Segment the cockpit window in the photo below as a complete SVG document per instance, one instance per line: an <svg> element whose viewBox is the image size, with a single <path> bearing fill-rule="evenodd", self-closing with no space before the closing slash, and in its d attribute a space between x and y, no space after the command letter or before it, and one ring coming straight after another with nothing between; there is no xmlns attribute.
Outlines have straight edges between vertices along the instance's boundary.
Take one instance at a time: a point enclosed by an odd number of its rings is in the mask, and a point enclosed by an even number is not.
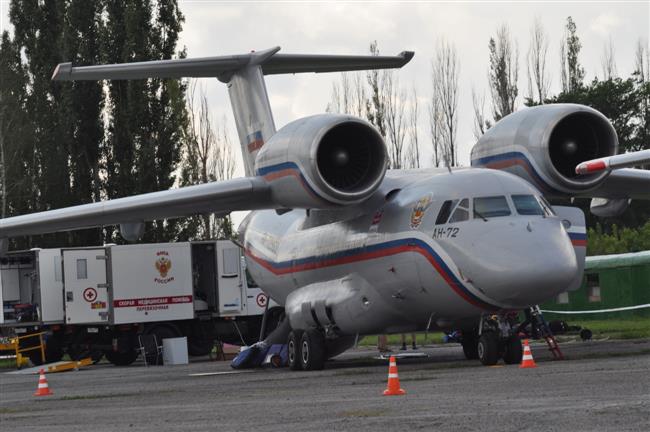
<svg viewBox="0 0 650 432"><path fill-rule="evenodd" d="M436 225L446 224L452 209L456 204L459 200L446 200L442 205L436 220Z"/></svg>
<svg viewBox="0 0 650 432"><path fill-rule="evenodd" d="M548 217L549 216L555 216L556 214L552 207L552 206L543 196L539 196L537 197L539 201L539 202L545 211Z"/></svg>
<svg viewBox="0 0 650 432"><path fill-rule="evenodd" d="M512 195L512 199L516 210L519 215L533 215L544 216L545 214L537 199L532 195Z"/></svg>
<svg viewBox="0 0 650 432"><path fill-rule="evenodd" d="M461 222L469 219L469 199L463 199L458 205L455 210L450 219L449 218L449 223Z"/></svg>
<svg viewBox="0 0 650 432"><path fill-rule="evenodd" d="M511 212L506 199L505 196L495 196L489 197L474 198L474 218L486 218L506 216L510 215Z"/></svg>

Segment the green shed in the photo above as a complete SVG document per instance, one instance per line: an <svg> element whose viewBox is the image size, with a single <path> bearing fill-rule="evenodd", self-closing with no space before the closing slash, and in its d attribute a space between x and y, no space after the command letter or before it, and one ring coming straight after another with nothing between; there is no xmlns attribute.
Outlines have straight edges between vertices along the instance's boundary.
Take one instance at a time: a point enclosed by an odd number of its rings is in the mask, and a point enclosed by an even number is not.
<svg viewBox="0 0 650 432"><path fill-rule="evenodd" d="M578 290L559 294L554 300L541 305L543 310L574 311L581 311L620 308L646 304L650 304L650 250L641 252L613 255L608 255L587 257L582 285ZM621 318L635 316L650 317L650 308L639 309L601 314L586 314L574 315L584 319ZM560 318L560 314L544 313L550 319ZM567 315L561 315L566 319Z"/></svg>

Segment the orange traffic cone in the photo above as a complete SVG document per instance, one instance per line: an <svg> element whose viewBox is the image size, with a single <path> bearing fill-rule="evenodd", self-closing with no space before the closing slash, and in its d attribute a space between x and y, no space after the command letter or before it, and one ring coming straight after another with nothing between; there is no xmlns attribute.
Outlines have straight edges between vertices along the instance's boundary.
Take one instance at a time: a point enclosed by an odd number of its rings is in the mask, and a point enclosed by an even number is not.
<svg viewBox="0 0 650 432"><path fill-rule="evenodd" d="M387 388L383 393L383 395L388 396L402 395L406 394L405 390L401 389L400 386L397 367L395 357L391 355L389 365L388 379Z"/></svg>
<svg viewBox="0 0 650 432"><path fill-rule="evenodd" d="M532 355L532 353L527 339L526 338L523 342L524 344L524 348L523 352L522 361L520 365L520 368L533 368L537 367Z"/></svg>
<svg viewBox="0 0 650 432"><path fill-rule="evenodd" d="M37 390L34 394L34 396L43 396L52 395L53 393L49 388L48 384L46 379L44 370L41 368L39 372L40 376L39 377L39 381Z"/></svg>

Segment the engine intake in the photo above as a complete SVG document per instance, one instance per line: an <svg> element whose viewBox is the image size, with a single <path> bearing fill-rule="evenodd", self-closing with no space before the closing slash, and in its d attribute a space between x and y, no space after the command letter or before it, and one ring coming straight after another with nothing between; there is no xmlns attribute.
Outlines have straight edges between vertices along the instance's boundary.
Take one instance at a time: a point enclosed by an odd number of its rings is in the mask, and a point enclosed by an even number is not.
<svg viewBox="0 0 650 432"><path fill-rule="evenodd" d="M326 114L308 117L290 123L275 134L262 148L256 158L256 172L270 182L274 201L286 208L316 208L357 203L366 199L377 189L384 177L387 167L387 154L383 138L371 125L363 120L351 116Z"/></svg>
<svg viewBox="0 0 650 432"><path fill-rule="evenodd" d="M607 118L597 111L587 106L572 104L549 104L521 110L506 117L491 128L477 143L472 150L472 166L501 169L523 177L549 195L561 196L570 195L597 187L608 174L603 172L587 175L577 175L574 168L583 161L617 154L618 142L617 134Z"/></svg>

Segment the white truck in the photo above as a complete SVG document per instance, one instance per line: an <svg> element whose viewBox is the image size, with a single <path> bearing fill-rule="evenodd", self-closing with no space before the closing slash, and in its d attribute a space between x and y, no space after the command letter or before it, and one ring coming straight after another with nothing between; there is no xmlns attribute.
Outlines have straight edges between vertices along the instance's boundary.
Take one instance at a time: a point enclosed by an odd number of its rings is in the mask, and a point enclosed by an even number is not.
<svg viewBox="0 0 650 432"><path fill-rule="evenodd" d="M215 340L236 343L248 344L258 339L264 312L267 308L268 297L247 276L240 248L230 240L150 244L110 245L95 247L32 250L9 253L0 259L0 280L4 310L0 326L23 332L48 330L46 353L49 361L59 359L65 349L73 359L91 354L97 357L103 354L114 364L123 365L132 363L136 358L140 335L155 335L159 342L165 338L184 336L188 337L188 349L191 355L205 355L212 349Z"/></svg>

